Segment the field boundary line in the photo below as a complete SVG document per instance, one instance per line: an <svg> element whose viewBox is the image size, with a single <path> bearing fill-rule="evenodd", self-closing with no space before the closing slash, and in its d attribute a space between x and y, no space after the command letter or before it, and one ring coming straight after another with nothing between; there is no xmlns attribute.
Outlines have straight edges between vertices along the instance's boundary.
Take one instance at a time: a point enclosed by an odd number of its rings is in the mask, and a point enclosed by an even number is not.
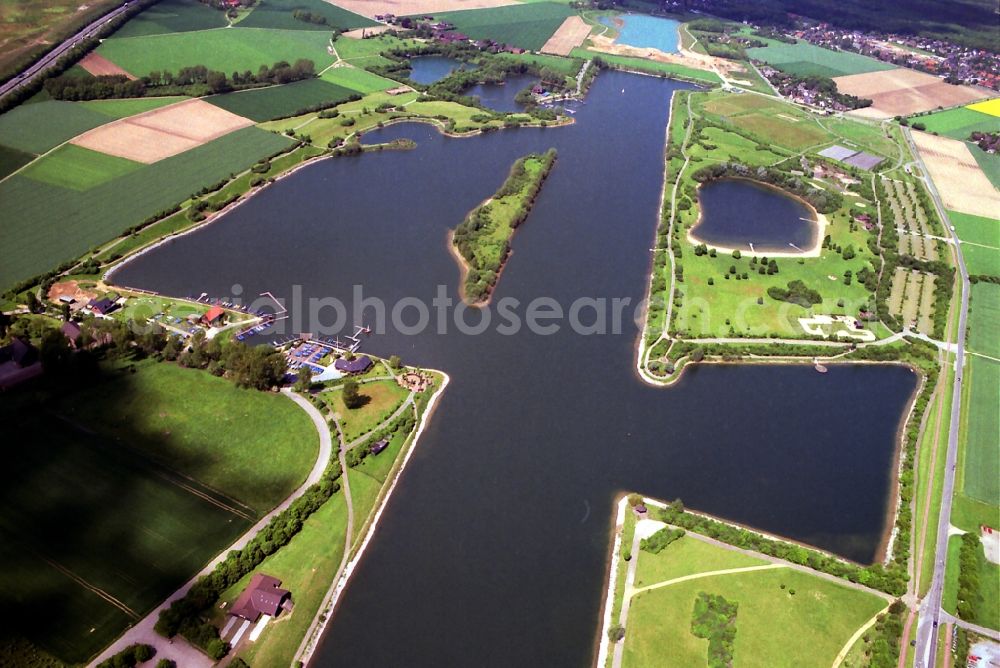
<svg viewBox="0 0 1000 668"><path fill-rule="evenodd" d="M46 557L42 557L43 560L58 571L106 601L115 607L121 610L134 619L138 619L139 615L123 602L97 586L91 584L81 577L66 567L51 559Z"/></svg>

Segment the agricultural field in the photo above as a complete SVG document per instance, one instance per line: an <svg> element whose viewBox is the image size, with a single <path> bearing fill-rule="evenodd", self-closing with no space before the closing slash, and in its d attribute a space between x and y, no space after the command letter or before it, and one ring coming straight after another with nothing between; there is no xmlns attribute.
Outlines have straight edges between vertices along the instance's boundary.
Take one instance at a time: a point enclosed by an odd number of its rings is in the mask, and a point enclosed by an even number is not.
<svg viewBox="0 0 1000 668"><path fill-rule="evenodd" d="M473 10L520 4L515 0L407 0L404 8L400 6L398 0L335 0L338 6L363 16L370 17L392 13L401 15L404 11L414 16L420 16L460 10Z"/></svg>
<svg viewBox="0 0 1000 668"><path fill-rule="evenodd" d="M357 28L377 26L375 21L322 0L263 0L254 7L250 13L236 25L241 28L265 28L269 29L321 31L328 34L334 29L345 31ZM294 18L293 14L294 10L302 10L317 16L322 16L326 21L325 25L303 21Z"/></svg>
<svg viewBox="0 0 1000 668"><path fill-rule="evenodd" d="M962 252L970 273L975 274L987 274L1000 275L1000 220L949 211L948 217L962 243Z"/></svg>
<svg viewBox="0 0 1000 668"><path fill-rule="evenodd" d="M35 156L29 153L5 146L0 145L0 179L1 179L16 171L33 160Z"/></svg>
<svg viewBox="0 0 1000 668"><path fill-rule="evenodd" d="M576 14L567 5L551 2L537 2L485 9L435 13L434 18L439 21L447 21L454 24L457 30L475 39L489 39L535 51L539 51L567 18Z"/></svg>
<svg viewBox="0 0 1000 668"><path fill-rule="evenodd" d="M262 65L270 66L279 61L293 62L301 58L312 59L319 71L334 61L328 53L329 31L291 30L268 30L253 28L233 28L193 32L186 32L125 38L111 38L104 41L96 52L136 76L146 75L153 71L177 72L184 67L202 65L210 69L228 72L249 70L256 71Z"/></svg>
<svg viewBox="0 0 1000 668"><path fill-rule="evenodd" d="M982 150L979 146L972 143L967 143L967 146L981 170L996 190L1000 191L1000 155Z"/></svg>
<svg viewBox="0 0 1000 668"><path fill-rule="evenodd" d="M41 154L81 133L111 121L111 117L88 108L77 103L58 101L46 101L33 104L18 106L0 116L0 144L28 153Z"/></svg>
<svg viewBox="0 0 1000 668"><path fill-rule="evenodd" d="M360 408L350 409L344 406L341 389L320 393L321 398L330 406L331 411L340 415L340 420L346 442L351 442L369 431L391 415L408 396L409 392L393 380L379 380L360 384L358 394L368 398Z"/></svg>
<svg viewBox="0 0 1000 668"><path fill-rule="evenodd" d="M882 179L888 197L889 211L893 225L900 231L898 247L898 251L924 260L936 260L938 256L936 241L925 236L935 234L924 209L917 199L914 185L910 182Z"/></svg>
<svg viewBox="0 0 1000 668"><path fill-rule="evenodd" d="M934 285L937 276L896 266L892 281L889 302L889 312L900 318L905 326L909 326L927 335L931 335L933 331Z"/></svg>
<svg viewBox="0 0 1000 668"><path fill-rule="evenodd" d="M207 97L204 101L235 114L259 122L282 118L302 113L306 109L322 104L331 104L345 101L358 92L320 79L309 79L280 86L274 86Z"/></svg>
<svg viewBox="0 0 1000 668"><path fill-rule="evenodd" d="M971 294L972 298L969 327L970 331L968 345L971 351L1000 359L1000 337L996 336L1000 329L1000 285L982 282L973 285Z"/></svg>
<svg viewBox="0 0 1000 668"><path fill-rule="evenodd" d="M163 0L133 18L113 34L115 39L182 32L197 31L226 27L228 23L225 13L194 0Z"/></svg>
<svg viewBox="0 0 1000 668"><path fill-rule="evenodd" d="M126 228L184 200L205 186L247 169L256 161L290 146L293 140L255 128L245 128L186 152L144 167L85 191L75 191L16 175L0 183L0 218L8 222L0 232L0 286L8 286L17 281L48 270L66 260L77 257L95 245L115 237ZM122 191L130 194L128 198L121 198Z"/></svg>
<svg viewBox="0 0 1000 668"><path fill-rule="evenodd" d="M888 70L855 74L833 78L840 92L873 100L872 106L851 112L855 115L870 118L889 118L895 116L904 116L923 111L968 103L985 97L982 89L948 84L934 75L905 68L896 68Z"/></svg>
<svg viewBox="0 0 1000 668"><path fill-rule="evenodd" d="M623 666L637 668L648 666L683 667L705 665L708 660L708 642L692 633L692 611L700 592L718 595L737 605L733 651L734 665L759 665L773 667L829 666L853 633L887 605L882 598L785 567L712 575L713 571L734 568L759 567L767 562L704 543L689 535L677 540L656 554L640 550L633 558L638 559L637 588L670 581L679 577L703 576L641 591L632 598L624 642ZM782 634L774 634L774 627L785 629Z"/></svg>
<svg viewBox="0 0 1000 668"><path fill-rule="evenodd" d="M571 16L566 18L559 28L546 42L540 50L544 53L553 54L561 56L568 56L574 48L581 46L591 31L591 25L587 23L579 16Z"/></svg>
<svg viewBox="0 0 1000 668"><path fill-rule="evenodd" d="M172 104L183 101L188 98L181 96L167 96L163 97L98 100L75 103L80 106L106 115L116 119L124 118L154 110Z"/></svg>
<svg viewBox="0 0 1000 668"><path fill-rule="evenodd" d="M918 123L923 124L929 132L935 132L941 135L960 140L968 140L972 132L1000 132L1000 117L972 109L975 105L955 108L924 115L913 116L908 119L911 124Z"/></svg>
<svg viewBox="0 0 1000 668"><path fill-rule="evenodd" d="M71 144L67 144L50 153L44 160L37 161L21 172L22 176L41 182L78 191L84 191L142 168L142 164L134 161L105 154Z"/></svg>
<svg viewBox="0 0 1000 668"><path fill-rule="evenodd" d="M970 386L969 397L970 402L964 427L965 453L963 493L972 499L994 505L1000 500L1000 454L997 450L997 434L1000 430L1000 416L997 411L997 398L1000 394L1000 363L974 354L965 373L965 382Z"/></svg>
<svg viewBox="0 0 1000 668"><path fill-rule="evenodd" d="M1000 194L984 174L970 152L966 143L917 131L911 135L923 161L940 194L944 205L947 209L984 217L995 217L1000 208Z"/></svg>
<svg viewBox="0 0 1000 668"><path fill-rule="evenodd" d="M377 75L357 67L347 66L329 68L320 75L322 80L350 90L362 95L385 90L399 86L398 82Z"/></svg>
<svg viewBox="0 0 1000 668"><path fill-rule="evenodd" d="M44 404L15 400L4 403L5 420L20 425L21 447L6 458L16 478L9 487L0 520L3 596L5 604L19 607L15 627L37 646L68 662L83 662L187 578L251 524L254 518L286 495L310 469L318 440L309 418L285 398L240 389L207 373L144 362L132 373L111 370L96 389L67 392ZM277 448L284 457L260 457ZM222 419L226 429L215 428Z"/></svg>
<svg viewBox="0 0 1000 668"><path fill-rule="evenodd" d="M356 67L361 68L378 65L385 65L392 62L379 54L392 49L403 48L415 44L412 40L403 40L387 35L380 35L374 38L362 39L355 39L342 37L335 42L335 49L341 59Z"/></svg>
<svg viewBox="0 0 1000 668"><path fill-rule="evenodd" d="M848 52L833 51L804 42L793 44L776 43L768 46L747 49L747 53L750 58L765 62L787 73L802 76L817 75L827 77L833 77L894 69L892 65L864 56Z"/></svg>
<svg viewBox="0 0 1000 668"><path fill-rule="evenodd" d="M704 83L718 84L722 81L715 72L697 69L678 64L662 62L640 58L610 54L579 47L570 52L572 57L588 59L598 56L607 63L622 69L648 73L665 76L678 76Z"/></svg>

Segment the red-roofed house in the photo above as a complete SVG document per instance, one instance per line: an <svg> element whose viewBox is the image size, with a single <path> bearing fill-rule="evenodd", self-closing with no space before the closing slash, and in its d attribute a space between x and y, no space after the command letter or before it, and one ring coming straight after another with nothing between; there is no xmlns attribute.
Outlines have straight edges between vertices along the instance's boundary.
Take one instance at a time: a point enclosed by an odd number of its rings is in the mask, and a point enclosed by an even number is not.
<svg viewBox="0 0 1000 668"><path fill-rule="evenodd" d="M209 326L220 324L225 316L226 312L223 308L217 305L214 305L201 317L201 323Z"/></svg>
<svg viewBox="0 0 1000 668"><path fill-rule="evenodd" d="M281 580L262 573L255 573L248 585L236 600L229 614L255 623L264 614L275 618L282 609L289 609L292 604L290 591L280 588Z"/></svg>

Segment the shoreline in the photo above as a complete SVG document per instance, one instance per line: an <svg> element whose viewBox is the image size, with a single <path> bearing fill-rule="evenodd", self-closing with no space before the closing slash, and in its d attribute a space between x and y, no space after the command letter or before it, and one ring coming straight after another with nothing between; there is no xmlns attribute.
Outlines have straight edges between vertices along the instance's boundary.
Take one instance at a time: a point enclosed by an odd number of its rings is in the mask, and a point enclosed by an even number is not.
<svg viewBox="0 0 1000 668"><path fill-rule="evenodd" d="M749 257L769 257L816 258L821 257L823 235L829 223L825 214L820 214L808 201L797 195L772 184L745 177L727 177L716 179L699 184L697 189L699 213L697 221L687 230L686 239L693 245L703 244L720 252L727 253L732 253L737 250ZM701 189L710 182L724 180L746 181L758 186L770 189L799 202L811 212L813 220L809 221L813 231L813 237L809 246L800 252L776 250L757 250L729 247L713 244L697 237L696 230L703 224L704 212L700 197Z"/></svg>

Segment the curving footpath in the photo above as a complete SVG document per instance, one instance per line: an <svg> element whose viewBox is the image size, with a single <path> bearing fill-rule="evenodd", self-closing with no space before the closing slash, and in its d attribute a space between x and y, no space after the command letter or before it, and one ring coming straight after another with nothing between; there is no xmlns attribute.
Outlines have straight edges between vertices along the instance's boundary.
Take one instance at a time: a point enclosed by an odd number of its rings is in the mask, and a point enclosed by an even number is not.
<svg viewBox="0 0 1000 668"><path fill-rule="evenodd" d="M229 551L243 548L274 516L282 511L320 480L329 463L332 452L332 441L329 428L322 414L309 402L286 388L281 392L301 407L310 417L319 433L320 445L316 462L304 482L288 497L263 517L231 545L222 551L199 572L122 635L87 665L95 666L134 643L151 644L156 650L156 660L169 659L186 668L210 668L215 662L178 636L171 640L161 636L153 629L161 611L169 607L172 602L183 597L199 578L212 572L215 567L224 560Z"/></svg>

